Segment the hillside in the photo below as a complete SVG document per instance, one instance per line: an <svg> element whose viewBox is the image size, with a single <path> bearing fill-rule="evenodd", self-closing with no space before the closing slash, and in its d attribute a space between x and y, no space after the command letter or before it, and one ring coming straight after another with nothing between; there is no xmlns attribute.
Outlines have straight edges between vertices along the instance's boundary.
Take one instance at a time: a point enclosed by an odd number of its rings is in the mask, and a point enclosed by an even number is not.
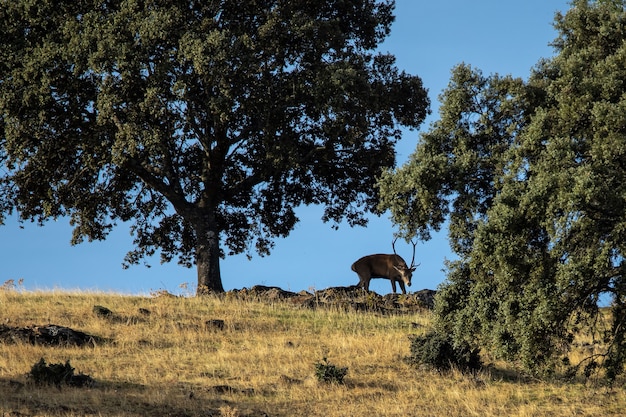
<svg viewBox="0 0 626 417"><path fill-rule="evenodd" d="M93 337L83 346L70 345L50 346L41 339L31 339L18 332L0 342L0 410L3 416L320 416L503 416L594 416L621 415L626 406L626 394L623 386L608 388L592 381L574 383L544 382L529 380L502 366L492 366L478 375L466 376L456 373L443 375L409 366L404 360L409 354L409 335L423 333L430 321L428 309L406 307L408 298L396 297L397 312L367 308L377 297L372 295L355 304L325 304L319 299L306 303L278 296L271 300L252 294L229 293L221 297L185 298L161 294L145 297L95 293L28 292L0 289L0 328L42 335L68 328ZM88 382L79 387L38 385L26 375L42 357L49 364L65 364L68 360L77 375L83 375ZM315 364L325 364L324 357L331 364L348 369L343 384L331 384L318 381Z"/></svg>

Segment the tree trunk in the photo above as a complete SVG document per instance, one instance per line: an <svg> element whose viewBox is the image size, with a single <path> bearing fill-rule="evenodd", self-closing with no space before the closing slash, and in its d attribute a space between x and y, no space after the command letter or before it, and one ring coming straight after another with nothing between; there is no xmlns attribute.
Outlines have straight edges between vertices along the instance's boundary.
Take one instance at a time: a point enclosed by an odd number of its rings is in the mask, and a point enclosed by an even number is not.
<svg viewBox="0 0 626 417"><path fill-rule="evenodd" d="M213 214L199 216L195 224L197 240L196 245L196 262L198 282L197 289L197 295L205 295L211 293L220 293L225 292L222 283L220 269L220 251L219 232Z"/></svg>

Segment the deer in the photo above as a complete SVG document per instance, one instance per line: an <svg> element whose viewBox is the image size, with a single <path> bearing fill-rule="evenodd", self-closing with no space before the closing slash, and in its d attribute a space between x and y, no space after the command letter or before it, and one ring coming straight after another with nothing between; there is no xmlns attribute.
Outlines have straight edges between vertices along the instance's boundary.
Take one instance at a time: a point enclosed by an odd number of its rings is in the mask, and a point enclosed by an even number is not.
<svg viewBox="0 0 626 417"><path fill-rule="evenodd" d="M396 237L392 242L393 254L373 254L362 257L352 264L351 268L359 277L359 282L358 286L363 288L369 292L369 283L372 278L385 278L391 281L393 293L396 293L396 281L399 284L403 294L406 294L405 284L411 287L411 282L412 274L420 264L415 265L415 251L417 242L411 241L413 248L413 255L410 268L406 263L403 258L397 255L395 248Z"/></svg>

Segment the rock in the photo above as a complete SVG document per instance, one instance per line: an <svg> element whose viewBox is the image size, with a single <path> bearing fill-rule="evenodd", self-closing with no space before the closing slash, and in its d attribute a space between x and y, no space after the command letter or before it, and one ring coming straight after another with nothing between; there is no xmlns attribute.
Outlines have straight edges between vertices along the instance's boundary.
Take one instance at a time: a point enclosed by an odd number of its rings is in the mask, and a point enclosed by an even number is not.
<svg viewBox="0 0 626 417"><path fill-rule="evenodd" d="M208 390L209 391L220 394L235 394L254 395L254 388L247 388L241 389L233 387L226 385L214 385L216 386L209 387Z"/></svg>
<svg viewBox="0 0 626 417"><path fill-rule="evenodd" d="M430 309L434 309L436 290L424 289L411 294L411 295L421 302L425 308Z"/></svg>
<svg viewBox="0 0 626 417"><path fill-rule="evenodd" d="M348 311L368 311L389 314L405 313L425 309L433 309L436 291L426 289L407 294L387 294L382 296L372 291L367 291L356 285L344 287L331 287L311 293L304 291L296 293L283 290L278 287L270 287L258 285L249 289L233 290L229 291L225 296L243 299L250 299L271 302L284 300L294 305L310 309L328 307L339 308Z"/></svg>
<svg viewBox="0 0 626 417"><path fill-rule="evenodd" d="M145 316L149 316L151 315L151 311L145 308L139 308L138 311L141 315Z"/></svg>
<svg viewBox="0 0 626 417"><path fill-rule="evenodd" d="M220 319L210 319L205 322L205 325L208 330L223 330L225 326L225 324L224 320Z"/></svg>
<svg viewBox="0 0 626 417"><path fill-rule="evenodd" d="M357 286L353 286L343 287L330 287L323 290L319 290L315 292L315 297L322 301L330 301L350 299L357 299L361 298L365 295L369 294L376 294L377 297L378 294L371 292L369 293L362 288Z"/></svg>
<svg viewBox="0 0 626 417"><path fill-rule="evenodd" d="M84 346L88 345L93 346L106 340L105 339L66 327L52 324L42 326L34 326L21 328L17 328L4 325L0 325L0 340L10 343L29 343L34 345L38 344L52 346Z"/></svg>
<svg viewBox="0 0 626 417"><path fill-rule="evenodd" d="M94 305L92 310L97 316L105 318L109 318L113 317L113 312L109 309L106 307L98 305Z"/></svg>
<svg viewBox="0 0 626 417"><path fill-rule="evenodd" d="M278 287L270 287L259 285L251 287L250 292L258 296L262 296L264 299L272 301L273 300L282 300L297 296L299 295L296 293L284 290Z"/></svg>
<svg viewBox="0 0 626 417"><path fill-rule="evenodd" d="M289 302L294 305L299 306L306 308L311 308L311 309L316 307L316 300L314 295L308 293L306 295L300 294L293 297L289 298Z"/></svg>

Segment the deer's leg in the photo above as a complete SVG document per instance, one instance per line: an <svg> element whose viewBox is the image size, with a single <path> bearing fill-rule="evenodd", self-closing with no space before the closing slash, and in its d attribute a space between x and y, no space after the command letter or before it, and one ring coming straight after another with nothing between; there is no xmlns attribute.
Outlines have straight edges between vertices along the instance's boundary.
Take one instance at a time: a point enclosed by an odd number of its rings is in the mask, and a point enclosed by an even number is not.
<svg viewBox="0 0 626 417"><path fill-rule="evenodd" d="M391 278L393 279L390 279L392 287L392 290L395 295L396 291L396 283L395 279Z"/></svg>
<svg viewBox="0 0 626 417"><path fill-rule="evenodd" d="M400 280L399 282L398 280L398 282L403 294L407 294L406 293L405 283L404 282ZM395 289L394 287L394 291L395 293Z"/></svg>
<svg viewBox="0 0 626 417"><path fill-rule="evenodd" d="M366 290L364 291L369 291L370 278L366 278L365 280L364 278L363 284L363 288Z"/></svg>
<svg viewBox="0 0 626 417"><path fill-rule="evenodd" d="M369 282L370 278L357 270L355 270L359 278L359 282L356 287L360 287L366 289L364 290L368 290L369 286Z"/></svg>

